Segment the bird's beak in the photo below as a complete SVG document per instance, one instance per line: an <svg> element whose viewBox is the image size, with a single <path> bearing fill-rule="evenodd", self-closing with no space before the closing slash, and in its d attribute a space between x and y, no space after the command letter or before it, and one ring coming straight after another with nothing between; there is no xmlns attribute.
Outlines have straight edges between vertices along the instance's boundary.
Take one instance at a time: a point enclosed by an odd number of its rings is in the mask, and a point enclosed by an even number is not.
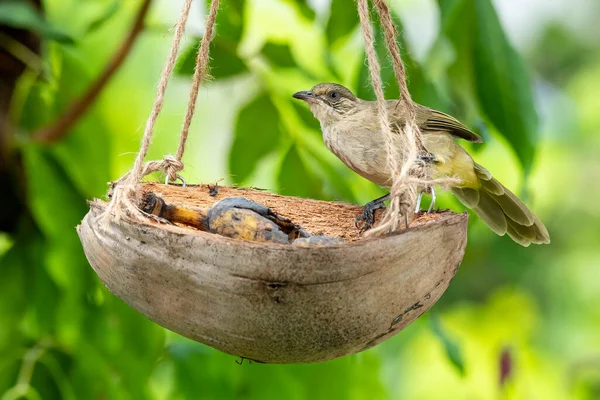
<svg viewBox="0 0 600 400"><path fill-rule="evenodd" d="M316 98L315 97L311 91L299 91L301 92L294 93L293 96L294 98L306 101L307 102L312 102L312 103L316 102Z"/></svg>

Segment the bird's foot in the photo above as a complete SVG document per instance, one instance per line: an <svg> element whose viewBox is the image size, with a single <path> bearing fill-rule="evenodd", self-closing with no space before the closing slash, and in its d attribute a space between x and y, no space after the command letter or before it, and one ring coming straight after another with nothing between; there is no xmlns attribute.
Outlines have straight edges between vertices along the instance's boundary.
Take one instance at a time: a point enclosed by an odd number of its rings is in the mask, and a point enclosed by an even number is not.
<svg viewBox="0 0 600 400"><path fill-rule="evenodd" d="M210 196L213 197L218 195L219 191L219 189L218 182L216 182L214 186L208 185L209 193Z"/></svg>
<svg viewBox="0 0 600 400"><path fill-rule="evenodd" d="M415 210L415 214L418 214L420 211L421 210L420 207L422 199L423 192L419 192L417 197Z"/></svg>
<svg viewBox="0 0 600 400"><path fill-rule="evenodd" d="M385 208L385 201L389 199L390 195L388 194L366 204L364 208L363 213L355 219L355 224L356 228L363 232L369 229L373 226L374 220L374 213L376 209ZM363 222L361 227L361 222Z"/></svg>
<svg viewBox="0 0 600 400"><path fill-rule="evenodd" d="M436 193L434 187L430 187L428 188L422 192L419 192L416 203L415 212L415 213L419 213L422 209L420 207L423 193L424 192L429 192L431 195L431 202L428 208L427 213L432 213L436 200Z"/></svg>
<svg viewBox="0 0 600 400"><path fill-rule="evenodd" d="M436 193L434 188L432 187L430 187L431 199L430 205L427 212L428 214L432 212L435 205L436 199Z"/></svg>

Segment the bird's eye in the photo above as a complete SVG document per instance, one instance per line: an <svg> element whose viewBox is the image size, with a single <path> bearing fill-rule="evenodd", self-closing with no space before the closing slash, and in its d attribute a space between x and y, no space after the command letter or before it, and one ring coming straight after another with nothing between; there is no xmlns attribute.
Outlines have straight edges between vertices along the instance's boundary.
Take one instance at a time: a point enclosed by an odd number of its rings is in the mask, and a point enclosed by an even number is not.
<svg viewBox="0 0 600 400"><path fill-rule="evenodd" d="M339 96L337 92L334 91L329 93L329 96L331 99L335 99L339 97L337 96Z"/></svg>

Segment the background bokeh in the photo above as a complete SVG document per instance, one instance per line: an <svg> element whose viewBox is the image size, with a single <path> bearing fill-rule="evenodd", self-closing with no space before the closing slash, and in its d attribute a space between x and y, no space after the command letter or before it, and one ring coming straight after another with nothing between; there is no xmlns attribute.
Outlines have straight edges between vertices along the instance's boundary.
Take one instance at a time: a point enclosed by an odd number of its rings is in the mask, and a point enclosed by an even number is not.
<svg viewBox="0 0 600 400"><path fill-rule="evenodd" d="M22 397L32 399L334 398L429 399L600 399L600 141L600 3L596 0L391 0L398 18L413 96L418 102L450 112L484 136L486 144L466 145L478 161L523 198L548 226L553 243L524 249L506 237L497 237L472 215L465 259L448 290L432 310L392 339L364 353L320 364L283 366L248 363L166 331L112 296L89 267L74 229L87 211L86 200L105 195L108 183L128 171L136 154L182 1L154 0L144 29L126 61L82 119L54 143L42 143L37 130L50 124L94 81L123 40L142 2L138 0L43 0L43 17L36 16L35 1L0 2L0 24L31 29L43 38L37 50L35 37L0 26L0 330L0 395L3 400ZM364 55L353 0L223 0L212 51L212 80L202 85L185 158L184 177L190 182L237 184L265 188L279 193L363 204L384 192L353 173L323 147L318 125L304 106L293 101L291 94L325 80L343 83L365 98L374 98L365 75ZM149 156L153 160L175 151L187 100L198 37L202 36L205 2L195 0L175 75L170 83ZM388 62L383 72L389 99L398 95ZM451 196L444 194L439 206L463 210ZM15 57L26 65L22 73L15 72Z"/></svg>

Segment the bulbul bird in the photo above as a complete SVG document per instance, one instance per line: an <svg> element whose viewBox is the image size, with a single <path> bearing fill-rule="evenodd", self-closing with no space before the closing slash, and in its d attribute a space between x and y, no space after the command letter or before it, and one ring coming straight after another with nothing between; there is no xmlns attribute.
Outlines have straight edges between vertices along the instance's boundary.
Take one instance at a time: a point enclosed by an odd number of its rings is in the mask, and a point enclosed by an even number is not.
<svg viewBox="0 0 600 400"><path fill-rule="evenodd" d="M460 182L451 184L451 191L466 207L470 208L498 235L508 234L515 242L525 246L550 242L548 231L540 219L531 212L520 199L493 177L488 170L475 162L469 154L454 139L462 139L472 142L482 142L482 138L452 116L415 103L417 123L421 130L425 150L431 154L422 157L423 161L430 162L431 179L457 178ZM325 145L350 168L368 180L386 188L391 188L392 180L387 158L385 137L380 125L376 102L359 99L348 89L335 83L321 83L309 90L295 93L292 97L305 101L315 117L319 120ZM405 123L407 116L406 108L396 100L387 100L391 128L397 131ZM373 210L384 206L384 201L389 198L389 194L366 204L364 214L358 219L364 219L366 229L373 224ZM433 207L436 193L432 190L432 202L429 213Z"/></svg>

